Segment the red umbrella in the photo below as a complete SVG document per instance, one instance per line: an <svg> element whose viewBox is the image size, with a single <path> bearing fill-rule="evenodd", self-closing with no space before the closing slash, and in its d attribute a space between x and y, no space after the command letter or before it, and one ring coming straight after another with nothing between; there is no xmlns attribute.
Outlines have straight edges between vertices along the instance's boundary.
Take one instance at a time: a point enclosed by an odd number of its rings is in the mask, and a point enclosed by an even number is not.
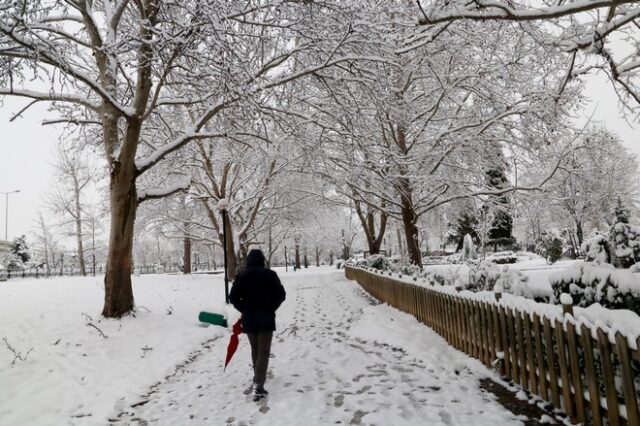
<svg viewBox="0 0 640 426"><path fill-rule="evenodd" d="M226 368L233 356L236 351L239 344L239 340L238 336L242 333L241 318L233 325L232 330L233 333L230 339L227 350L227 354L223 371L227 369Z"/></svg>

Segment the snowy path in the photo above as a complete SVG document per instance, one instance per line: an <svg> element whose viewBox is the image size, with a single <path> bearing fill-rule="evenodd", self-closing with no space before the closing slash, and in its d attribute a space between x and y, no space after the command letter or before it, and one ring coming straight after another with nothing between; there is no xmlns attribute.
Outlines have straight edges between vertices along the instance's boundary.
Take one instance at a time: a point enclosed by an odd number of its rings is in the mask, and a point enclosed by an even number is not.
<svg viewBox="0 0 640 426"><path fill-rule="evenodd" d="M266 386L271 395L265 405L254 403L242 392L251 381L248 340L242 335L239 350L226 372L222 373L222 362L227 342L227 337L212 342L210 350L154 388L148 396L141 398L142 405L124 410L116 424L193 425L306 425L345 424L406 425L475 425L520 424L519 420L494 401L494 396L479 389L479 380L490 374L481 364L448 346L444 340L409 316L383 305L377 305L353 282L346 281L341 272L328 270L312 275L311 270L282 276L288 296L278 315L278 330L274 338L269 378Z"/></svg>

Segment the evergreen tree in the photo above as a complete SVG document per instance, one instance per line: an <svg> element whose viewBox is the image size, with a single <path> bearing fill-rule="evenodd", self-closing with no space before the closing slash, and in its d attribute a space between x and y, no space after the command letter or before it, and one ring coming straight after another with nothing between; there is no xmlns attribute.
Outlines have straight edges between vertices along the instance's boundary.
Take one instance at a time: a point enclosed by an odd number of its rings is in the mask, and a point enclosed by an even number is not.
<svg viewBox="0 0 640 426"><path fill-rule="evenodd" d="M614 211L614 223L609 231L609 239L612 250L614 266L618 267L627 268L640 260L640 229L629 223L629 213L627 209L623 204L619 196Z"/></svg>
<svg viewBox="0 0 640 426"><path fill-rule="evenodd" d="M30 260L31 254L27 244L25 235L14 239L11 249L11 254L18 258L22 263L26 263Z"/></svg>
<svg viewBox="0 0 640 426"><path fill-rule="evenodd" d="M552 230L549 232L543 232L543 233L539 242L539 254L543 256L547 261L548 264L552 264L561 259L563 251L563 243L560 234L557 230Z"/></svg>
<svg viewBox="0 0 640 426"><path fill-rule="evenodd" d="M449 225L451 228L448 234L448 242L456 244L456 252L462 250L465 235L469 234L475 244L479 244L480 239L477 233L478 219L469 209L464 209L455 223Z"/></svg>
<svg viewBox="0 0 640 426"><path fill-rule="evenodd" d="M489 231L489 244L493 244L495 252L498 246L503 246L508 247L514 245L514 239L512 235L513 225L513 220L510 211L510 199L506 196L496 197L493 201L494 205L497 206L492 224ZM494 169L486 172L488 185L494 189L504 189L509 183L503 169Z"/></svg>
<svg viewBox="0 0 640 426"><path fill-rule="evenodd" d="M29 249L26 243L26 238L23 234L22 236L14 239L11 246L9 255L7 261L7 269L12 270L20 270L24 268L26 263L30 260L31 254Z"/></svg>

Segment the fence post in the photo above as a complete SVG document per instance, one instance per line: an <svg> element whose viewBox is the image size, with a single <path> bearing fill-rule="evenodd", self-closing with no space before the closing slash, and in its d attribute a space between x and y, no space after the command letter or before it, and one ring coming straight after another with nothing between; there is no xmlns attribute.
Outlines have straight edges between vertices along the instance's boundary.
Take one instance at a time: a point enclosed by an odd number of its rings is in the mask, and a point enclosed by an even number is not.
<svg viewBox="0 0 640 426"><path fill-rule="evenodd" d="M566 350L566 334L563 328L563 322L556 320L555 324L555 328L557 349L557 353L560 375L562 383L562 391L563 409L570 419L575 418L575 411L573 407L573 402L571 390L571 382L568 369Z"/></svg>
<svg viewBox="0 0 640 426"><path fill-rule="evenodd" d="M539 385L540 395L544 400L549 401L548 388L547 390L546 372L544 362L544 358L542 340L540 317L534 313L533 318L533 329L535 344L535 349L537 362L538 374L537 378Z"/></svg>
<svg viewBox="0 0 640 426"><path fill-rule="evenodd" d="M616 346L620 363L622 375L624 397L627 414L628 425L635 425L640 424L640 417L639 413L638 402L634 381L632 367L632 363L629 352L627 338L617 331L616 336Z"/></svg>
<svg viewBox="0 0 640 426"><path fill-rule="evenodd" d="M532 335L531 332L532 327L531 325L530 316L526 311L523 316L524 316L524 320L525 342L527 349L527 367L529 370L529 390L534 394L538 395L538 390L535 358Z"/></svg>
<svg viewBox="0 0 640 426"><path fill-rule="evenodd" d="M594 426L602 426L602 421L599 386L594 359L593 344L591 335L591 331L584 323L581 328L582 342L584 357L585 361L586 379L588 387L592 419Z"/></svg>
<svg viewBox="0 0 640 426"><path fill-rule="evenodd" d="M598 329L597 333L602 363L602 372L604 380L607 405L607 413L610 425L616 426L620 424L620 416L617 397L617 393L614 380L614 371L611 358L611 346L607 335L600 329Z"/></svg>
<svg viewBox="0 0 640 426"><path fill-rule="evenodd" d="M551 390L552 404L559 409L561 408L557 376L555 365L556 365L554 356L553 337L551 323L548 317L544 317L543 324L543 328L546 352L546 356L549 373L549 379Z"/></svg>
<svg viewBox="0 0 640 426"><path fill-rule="evenodd" d="M567 322L567 334L568 346L569 360L575 393L576 413L578 421L584 424L586 421L586 413L584 401L584 392L581 375L577 346L577 338L575 326L571 322Z"/></svg>
<svg viewBox="0 0 640 426"><path fill-rule="evenodd" d="M498 307L499 325L500 333L502 345L502 350L504 355L503 370L503 375L508 379L506 380L511 380L512 376L511 367L511 354L509 342L508 337L508 333L507 318L505 313L505 309L502 305Z"/></svg>

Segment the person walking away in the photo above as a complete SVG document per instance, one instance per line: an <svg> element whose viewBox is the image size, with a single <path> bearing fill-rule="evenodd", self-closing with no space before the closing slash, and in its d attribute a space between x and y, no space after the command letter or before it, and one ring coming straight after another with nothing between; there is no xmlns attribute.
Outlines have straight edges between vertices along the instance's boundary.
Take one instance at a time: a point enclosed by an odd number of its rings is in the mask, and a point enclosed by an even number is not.
<svg viewBox="0 0 640 426"><path fill-rule="evenodd" d="M265 256L261 250L253 249L248 254L246 262L246 268L237 274L228 298L235 308L242 313L242 327L250 342L254 374L251 388L254 392L254 402L267 396L268 392L264 387L267 373L272 339L275 328L275 313L286 297L286 293L276 273L265 267Z"/></svg>

